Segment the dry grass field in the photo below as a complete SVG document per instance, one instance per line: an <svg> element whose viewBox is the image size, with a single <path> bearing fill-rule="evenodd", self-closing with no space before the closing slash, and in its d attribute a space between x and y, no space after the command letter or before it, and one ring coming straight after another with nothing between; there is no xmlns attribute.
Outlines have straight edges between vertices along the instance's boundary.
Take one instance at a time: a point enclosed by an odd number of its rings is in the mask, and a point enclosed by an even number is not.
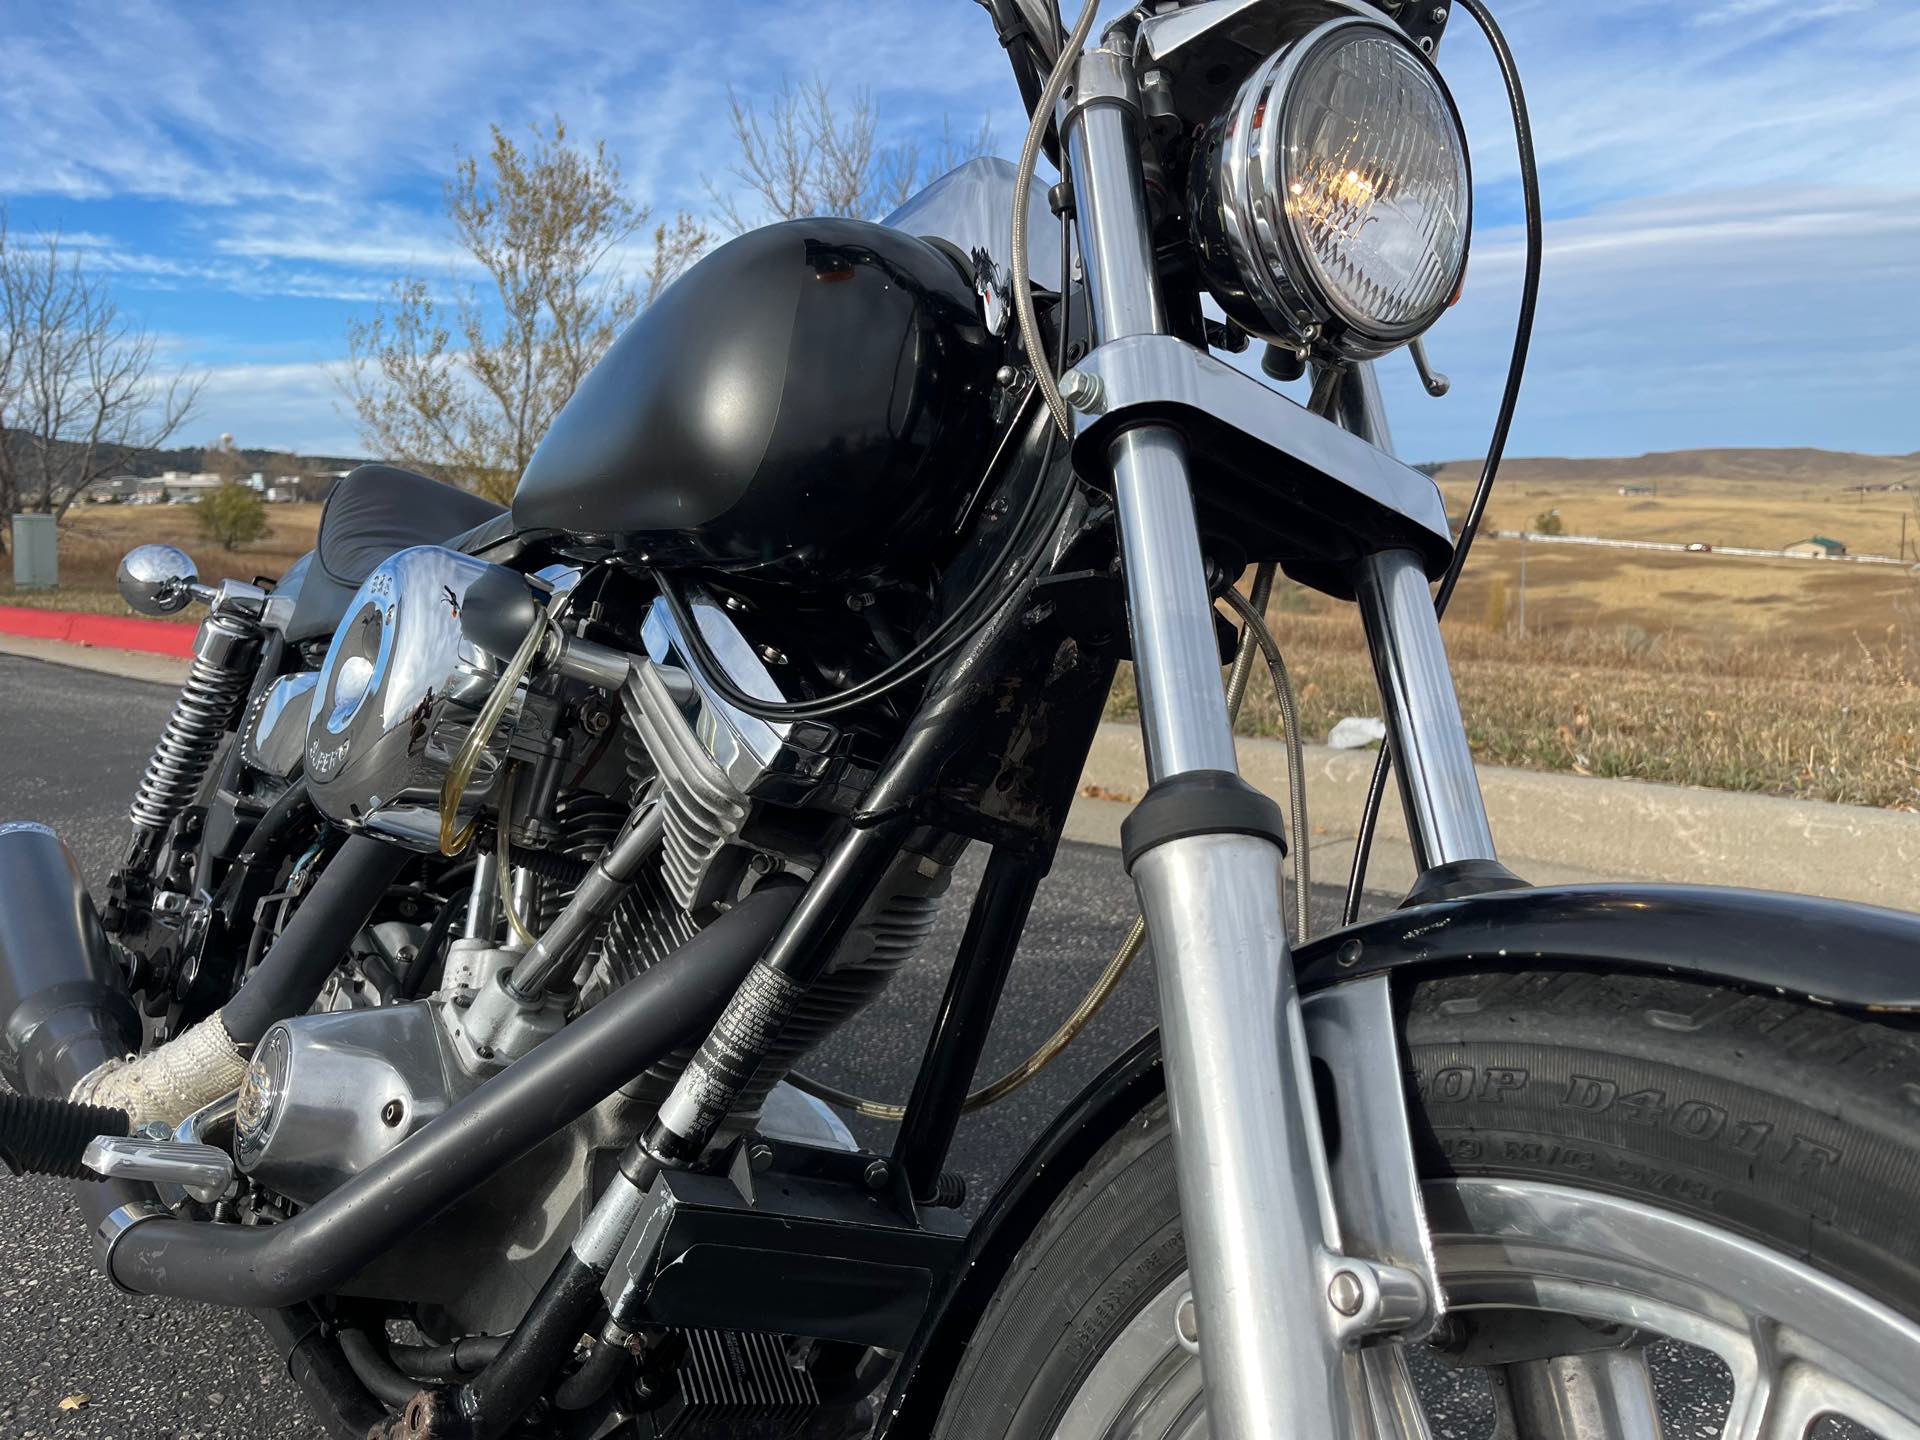
<svg viewBox="0 0 1920 1440"><path fill-rule="evenodd" d="M121 555L138 543L159 542L177 545L193 556L203 579L277 577L312 546L322 507L315 502L267 506L269 533L239 551L225 549L201 538L192 505L76 505L70 509L60 534L60 587L57 591L14 591L10 555L0 575L0 604L28 605L116 614L129 613L115 590L115 576ZM197 623L200 616L197 606L175 617L184 623Z"/></svg>
<svg viewBox="0 0 1920 1440"><path fill-rule="evenodd" d="M1843 541L1850 553L1900 556L1904 518L1907 566L1606 549L1484 538L1477 543L1445 628L1475 755L1494 762L1920 811L1920 457L1875 457L1812 451L1706 451L1618 460L1519 459L1506 464L1488 512L1490 528L1530 529L1539 513L1557 508L1566 534L1775 549L1818 533ZM1301 700L1303 734L1318 741L1341 716L1379 713L1372 672L1352 608L1284 586L1272 612ZM1452 514L1464 512L1478 466L1455 463L1437 475ZM1255 685L1242 720L1248 734L1279 734L1278 713L1263 686ZM1123 686L1113 711L1129 714L1133 697ZM1652 487L1654 494L1619 495L1621 486ZM1908 489L1861 492L1859 485L1906 485Z"/></svg>
<svg viewBox="0 0 1920 1440"><path fill-rule="evenodd" d="M1479 542L1454 607L1460 619L1519 627L1522 553L1526 569L1526 633L1607 633L1625 628L1711 647L1732 644L1797 656L1824 656L1862 645L1875 649L1893 642L1920 649L1920 575L1900 566L1560 546L1488 537ZM1840 540L1852 553L1900 557L1904 526L1905 556L1920 564L1920 457L1875 457L1816 451L1689 451L1621 460L1516 459L1505 466L1488 511L1489 529L1528 530L1543 512L1557 509L1566 534L1773 549L1819 534ZM1453 464L1437 476L1452 513L1463 513L1477 472L1473 465ZM1858 491L1862 485L1908 485L1905 491ZM1652 488L1652 494L1620 495L1623 486ZM1505 602L1488 600L1497 579Z"/></svg>

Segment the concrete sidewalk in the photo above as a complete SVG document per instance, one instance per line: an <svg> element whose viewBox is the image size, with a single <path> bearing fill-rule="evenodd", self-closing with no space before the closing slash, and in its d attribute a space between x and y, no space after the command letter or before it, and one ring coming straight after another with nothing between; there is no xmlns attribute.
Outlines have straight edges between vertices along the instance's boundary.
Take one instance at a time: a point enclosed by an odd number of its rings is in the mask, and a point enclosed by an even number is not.
<svg viewBox="0 0 1920 1440"><path fill-rule="evenodd" d="M87 645L57 640L0 633L0 654L18 656L139 681L176 686L186 677L191 663L188 659L159 654Z"/></svg>
<svg viewBox="0 0 1920 1440"><path fill-rule="evenodd" d="M1789 891L1909 910L1920 909L1920 815L1651 783L1488 766L1478 770L1500 859L1533 884L1621 880L1698 883ZM1313 876L1318 883L1344 883L1352 860L1354 836L1375 754L1309 745L1305 749ZM1106 723L1099 731L1068 826L1070 838L1117 845L1120 822L1146 788L1144 756L1137 726ZM1389 789L1369 869L1369 889L1404 893L1415 874L1397 790ZM1285 745L1277 740L1241 739L1238 747L1242 774L1278 799L1286 798Z"/></svg>
<svg viewBox="0 0 1920 1440"><path fill-rule="evenodd" d="M1488 766L1478 771L1501 859L1535 884L1615 880L1673 881L1780 890L1920 910L1920 815L1686 787ZM1312 873L1317 883L1345 884L1373 753L1306 746ZM1111 723L1100 726L1066 830L1069 839L1117 846L1120 823L1146 788L1144 756L1137 726ZM0 651L150 682L177 685L187 672L186 660L0 634ZM1415 876L1397 791L1389 790L1369 869L1369 889L1403 894ZM1246 778L1285 802L1285 746L1275 740L1241 739L1238 754Z"/></svg>

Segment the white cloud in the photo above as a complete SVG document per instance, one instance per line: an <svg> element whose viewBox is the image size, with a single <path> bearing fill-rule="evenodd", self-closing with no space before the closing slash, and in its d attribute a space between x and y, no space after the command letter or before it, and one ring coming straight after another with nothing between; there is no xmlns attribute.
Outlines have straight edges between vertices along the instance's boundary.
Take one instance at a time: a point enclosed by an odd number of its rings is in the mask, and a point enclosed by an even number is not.
<svg viewBox="0 0 1920 1440"><path fill-rule="evenodd" d="M222 365L208 370L193 425L212 434L232 433L243 446L282 449L298 453L352 455L360 452L354 426L344 409L335 381L337 362L311 361Z"/></svg>
<svg viewBox="0 0 1920 1440"><path fill-rule="evenodd" d="M1549 225L1533 353L1511 447L1513 453L1613 454L1711 444L1798 444L1903 453L1917 446L1911 390L1920 350L1920 191L1821 188L1726 192L1627 203ZM1403 452L1416 459L1473 456L1484 450L1511 341L1522 252L1518 232L1507 230L1479 236L1462 302L1429 337L1435 362L1455 379L1455 392L1437 403L1420 394L1401 356L1381 363Z"/></svg>

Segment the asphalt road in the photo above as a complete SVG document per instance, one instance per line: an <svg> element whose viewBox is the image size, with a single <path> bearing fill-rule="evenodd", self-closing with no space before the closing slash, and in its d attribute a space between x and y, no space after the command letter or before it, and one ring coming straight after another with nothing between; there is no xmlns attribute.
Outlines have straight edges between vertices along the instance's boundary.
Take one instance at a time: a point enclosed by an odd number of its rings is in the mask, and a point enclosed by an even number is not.
<svg viewBox="0 0 1920 1440"><path fill-rule="evenodd" d="M197 1440L322 1437L253 1321L230 1311L118 1294L99 1276L88 1240L61 1183L0 1177L0 1437L16 1440ZM125 842L125 809L173 698L170 689L0 655L0 819L37 819L54 825L76 851L91 885L99 890ZM1131 922L1133 898L1114 851L1068 844L1041 891L982 1070L994 1074L1023 1057L1069 1012ZM1142 961L1076 1045L1024 1092L963 1122L951 1165L967 1176L976 1209L1075 1091L1151 1025L1151 963ZM974 857L962 870L927 960L907 970L868 1014L831 1043L810 1068L823 1080L879 1098L904 1099L980 867ZM1668 1431L1674 1436L1718 1433L1708 1422L1724 1385L1705 1366L1682 1359L1660 1365L1658 1383L1694 1422ZM1473 1377L1431 1377L1447 1394L1432 1416L1437 1438L1483 1434L1486 1418ZM883 1143L885 1127L855 1124L864 1141ZM61 1401L86 1396L83 1408L62 1412ZM1331 890L1315 901L1331 914Z"/></svg>

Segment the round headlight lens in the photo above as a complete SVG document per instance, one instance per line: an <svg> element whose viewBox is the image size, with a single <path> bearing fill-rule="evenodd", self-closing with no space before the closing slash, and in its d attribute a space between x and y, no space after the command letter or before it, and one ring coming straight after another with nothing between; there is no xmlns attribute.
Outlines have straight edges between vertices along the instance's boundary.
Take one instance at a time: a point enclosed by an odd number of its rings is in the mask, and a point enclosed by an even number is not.
<svg viewBox="0 0 1920 1440"><path fill-rule="evenodd" d="M1433 325L1459 289L1472 219L1470 178L1464 137L1454 106L1434 71L1401 34L1367 19L1343 18L1324 23L1269 58L1251 77L1214 127L1195 211L1199 244L1212 287L1229 314L1253 333L1290 343L1307 340L1355 356L1378 355Z"/></svg>
<svg viewBox="0 0 1920 1440"><path fill-rule="evenodd" d="M1422 329L1436 320L1454 293L1465 254L1470 203L1467 166L1458 123L1430 68L1403 42L1368 26L1331 37L1305 57L1284 100L1279 159L1284 209L1299 247L1326 301L1350 324L1383 336Z"/></svg>

